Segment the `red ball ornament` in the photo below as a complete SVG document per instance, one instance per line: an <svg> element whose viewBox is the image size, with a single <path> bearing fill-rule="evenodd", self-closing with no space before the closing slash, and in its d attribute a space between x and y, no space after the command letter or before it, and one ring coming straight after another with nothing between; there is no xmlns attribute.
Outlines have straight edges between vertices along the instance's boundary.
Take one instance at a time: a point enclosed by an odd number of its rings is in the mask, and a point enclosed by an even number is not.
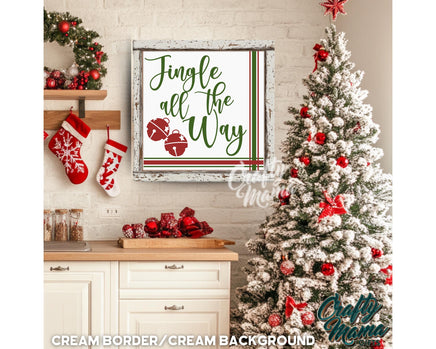
<svg viewBox="0 0 436 349"><path fill-rule="evenodd" d="M294 263L288 260L284 260L281 264L280 266L280 270L283 274L287 276L290 275L294 272L295 268L295 267Z"/></svg>
<svg viewBox="0 0 436 349"><path fill-rule="evenodd" d="M376 341L370 344L370 348L373 349L384 349L384 344L382 339L377 339Z"/></svg>
<svg viewBox="0 0 436 349"><path fill-rule="evenodd" d="M328 58L329 52L323 49L320 49L317 54L318 56L318 60L323 61L324 61Z"/></svg>
<svg viewBox="0 0 436 349"><path fill-rule="evenodd" d="M323 145L325 143L326 137L324 133L320 132L318 132L315 136L315 142L320 145Z"/></svg>
<svg viewBox="0 0 436 349"><path fill-rule="evenodd" d="M297 178L298 176L298 169L292 168L290 172L291 177L293 178Z"/></svg>
<svg viewBox="0 0 436 349"><path fill-rule="evenodd" d="M268 319L268 322L271 327L275 327L281 325L282 321L282 317L278 314L274 313L275 314L271 314Z"/></svg>
<svg viewBox="0 0 436 349"><path fill-rule="evenodd" d="M315 317L313 313L309 311L302 314L301 315L301 319L303 324L308 326L312 324L315 320Z"/></svg>
<svg viewBox="0 0 436 349"><path fill-rule="evenodd" d="M167 118L158 118L151 120L147 125L147 134L150 139L154 141L159 141L167 138L169 135L170 130L169 125L169 119Z"/></svg>
<svg viewBox="0 0 436 349"><path fill-rule="evenodd" d="M299 159L300 162L304 163L304 165L308 166L310 163L310 158L307 156L301 156Z"/></svg>
<svg viewBox="0 0 436 349"><path fill-rule="evenodd" d="M58 29L63 33L67 33L69 31L70 27L70 23L67 21L62 21L58 23Z"/></svg>
<svg viewBox="0 0 436 349"><path fill-rule="evenodd" d="M54 78L55 79L60 79L62 75L62 74L59 70L55 70L50 73L50 77Z"/></svg>
<svg viewBox="0 0 436 349"><path fill-rule="evenodd" d="M47 89L55 89L57 86L56 80L52 78L50 78L50 77L46 79L46 85Z"/></svg>
<svg viewBox="0 0 436 349"><path fill-rule="evenodd" d="M76 27L77 23L76 21L72 21L71 23L74 27L75 25Z"/></svg>
<svg viewBox="0 0 436 349"><path fill-rule="evenodd" d="M127 224L123 226L122 229L124 236L128 238L134 238L135 236L132 226L129 224Z"/></svg>
<svg viewBox="0 0 436 349"><path fill-rule="evenodd" d="M289 204L290 194L288 190L284 189L280 191L278 195L278 198L280 202L281 206Z"/></svg>
<svg viewBox="0 0 436 349"><path fill-rule="evenodd" d="M383 253L381 250L373 248L371 248L372 257L374 258L378 258L382 257Z"/></svg>
<svg viewBox="0 0 436 349"><path fill-rule="evenodd" d="M326 276L330 276L330 275L334 274L335 270L333 264L331 263L324 263L323 265L322 263L321 270L322 274Z"/></svg>
<svg viewBox="0 0 436 349"><path fill-rule="evenodd" d="M89 74L89 75L92 79L97 80L100 78L100 74L98 70L96 69L94 69L90 71Z"/></svg>
<svg viewBox="0 0 436 349"><path fill-rule="evenodd" d="M310 118L311 116L312 115L308 114L308 110L309 110L308 106L305 106L300 109L300 113L301 117L306 118Z"/></svg>
<svg viewBox="0 0 436 349"><path fill-rule="evenodd" d="M152 217L153 218L149 218L145 221L144 228L145 232L149 234L154 234L158 233L160 227L159 226L159 222L156 218Z"/></svg>
<svg viewBox="0 0 436 349"><path fill-rule="evenodd" d="M165 148L169 153L171 155L177 157L183 155L183 154L188 146L188 143L185 137L181 134L180 134L178 130L174 130L170 136L166 139L165 144Z"/></svg>
<svg viewBox="0 0 436 349"><path fill-rule="evenodd" d="M346 168L348 166L349 162L347 158L343 156L342 156L337 159L337 163L336 164L341 167L344 168Z"/></svg>

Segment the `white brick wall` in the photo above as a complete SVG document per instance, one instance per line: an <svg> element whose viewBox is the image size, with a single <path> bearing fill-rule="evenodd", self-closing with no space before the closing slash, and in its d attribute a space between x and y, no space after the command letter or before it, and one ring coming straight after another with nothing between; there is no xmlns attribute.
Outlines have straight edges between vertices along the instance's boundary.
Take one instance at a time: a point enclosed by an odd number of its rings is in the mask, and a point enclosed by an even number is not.
<svg viewBox="0 0 436 349"><path fill-rule="evenodd" d="M313 70L312 47L323 34L323 29L328 23L328 18L323 16L323 10L318 1L297 0L69 0L45 0L45 8L50 11L69 12L83 19L85 27L97 31L101 36L99 40L110 58L106 64L109 72L103 81L103 88L108 90L107 100L88 102L86 108L91 109L121 110L121 131L112 131L111 138L130 146L130 39L269 39L275 41L276 51L275 122L276 132L276 154L279 154L280 141L287 131L283 124L288 116L287 109L289 105L298 105L304 92L301 79ZM132 180L130 169L130 149L122 161L118 176L122 194L116 198L109 198L98 185L95 176L101 163L106 135L106 131L94 130L83 147L82 155L89 169L89 177L83 184L76 186L69 182L59 161L46 147L44 156L45 192L45 208L84 208L86 223L85 239L115 239L120 236L122 224L130 222L143 222L147 217L154 216L159 217L161 212L173 212L177 215L184 206L189 206L196 210L198 219L208 221L215 229L213 236L237 241L236 245L230 248L241 254L241 261L233 266L233 288L245 282L240 268L246 259L245 242L253 235L265 216L265 209L254 207L245 208L225 183L139 183ZM108 206L121 207L121 218L104 219L99 217L99 209ZM76 101L45 101L46 109L69 108L72 104L77 108ZM56 131L48 131L51 136Z"/></svg>

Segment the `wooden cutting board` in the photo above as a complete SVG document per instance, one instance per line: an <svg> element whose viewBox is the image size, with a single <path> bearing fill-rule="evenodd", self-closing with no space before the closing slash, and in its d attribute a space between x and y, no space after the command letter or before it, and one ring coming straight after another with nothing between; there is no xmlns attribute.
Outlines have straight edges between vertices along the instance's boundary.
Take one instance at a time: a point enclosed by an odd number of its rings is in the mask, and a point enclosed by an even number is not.
<svg viewBox="0 0 436 349"><path fill-rule="evenodd" d="M198 248L207 249L222 248L226 245L233 245L236 243L234 241L211 238L206 238L204 237L196 239L188 238L184 237L180 238L154 238L134 239L122 237L118 241L119 246L123 248Z"/></svg>

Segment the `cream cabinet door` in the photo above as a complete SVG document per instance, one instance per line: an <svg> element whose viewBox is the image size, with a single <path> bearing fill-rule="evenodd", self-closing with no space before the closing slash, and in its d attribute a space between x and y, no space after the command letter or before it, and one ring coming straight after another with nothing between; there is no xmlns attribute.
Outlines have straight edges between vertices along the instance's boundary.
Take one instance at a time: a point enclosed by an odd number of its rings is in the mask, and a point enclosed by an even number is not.
<svg viewBox="0 0 436 349"><path fill-rule="evenodd" d="M219 348L219 343L218 336L223 335L228 336L229 326L229 301L224 299L220 300L216 299L209 299L187 300L175 299L161 300L156 299L152 300L120 300L120 335L147 336L157 336L159 345L150 347L171 348L186 348L191 346L184 345L178 341L189 336L206 338L205 336L216 338L216 345L203 346L203 348ZM183 294L183 290L180 290L180 294ZM142 348L140 345L134 348ZM163 343L159 342L165 338Z"/></svg>
<svg viewBox="0 0 436 349"><path fill-rule="evenodd" d="M57 348L52 343L52 337L65 335L72 336L99 336L109 334L116 334L117 294L111 288L111 283L117 285L117 263L107 262L45 262L44 269L44 349Z"/></svg>

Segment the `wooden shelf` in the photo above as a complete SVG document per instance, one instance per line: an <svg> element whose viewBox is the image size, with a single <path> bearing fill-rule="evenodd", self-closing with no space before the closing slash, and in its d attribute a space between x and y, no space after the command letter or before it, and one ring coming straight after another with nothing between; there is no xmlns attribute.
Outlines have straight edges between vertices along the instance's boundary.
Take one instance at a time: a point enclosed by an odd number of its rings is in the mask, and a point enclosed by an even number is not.
<svg viewBox="0 0 436 349"><path fill-rule="evenodd" d="M107 96L107 90L44 90L44 100L78 100L82 98L89 100L104 100Z"/></svg>
<svg viewBox="0 0 436 349"><path fill-rule="evenodd" d="M106 129L107 124L112 130L120 130L120 111L114 110L96 111L98 110L89 110L85 111L85 100L104 100L107 96L107 90L44 90L44 100L79 100L79 111L74 111L72 112L80 117L82 114L84 122L92 129L99 130ZM60 128L62 123L69 114L69 110L44 110L44 129L49 130L56 130Z"/></svg>

